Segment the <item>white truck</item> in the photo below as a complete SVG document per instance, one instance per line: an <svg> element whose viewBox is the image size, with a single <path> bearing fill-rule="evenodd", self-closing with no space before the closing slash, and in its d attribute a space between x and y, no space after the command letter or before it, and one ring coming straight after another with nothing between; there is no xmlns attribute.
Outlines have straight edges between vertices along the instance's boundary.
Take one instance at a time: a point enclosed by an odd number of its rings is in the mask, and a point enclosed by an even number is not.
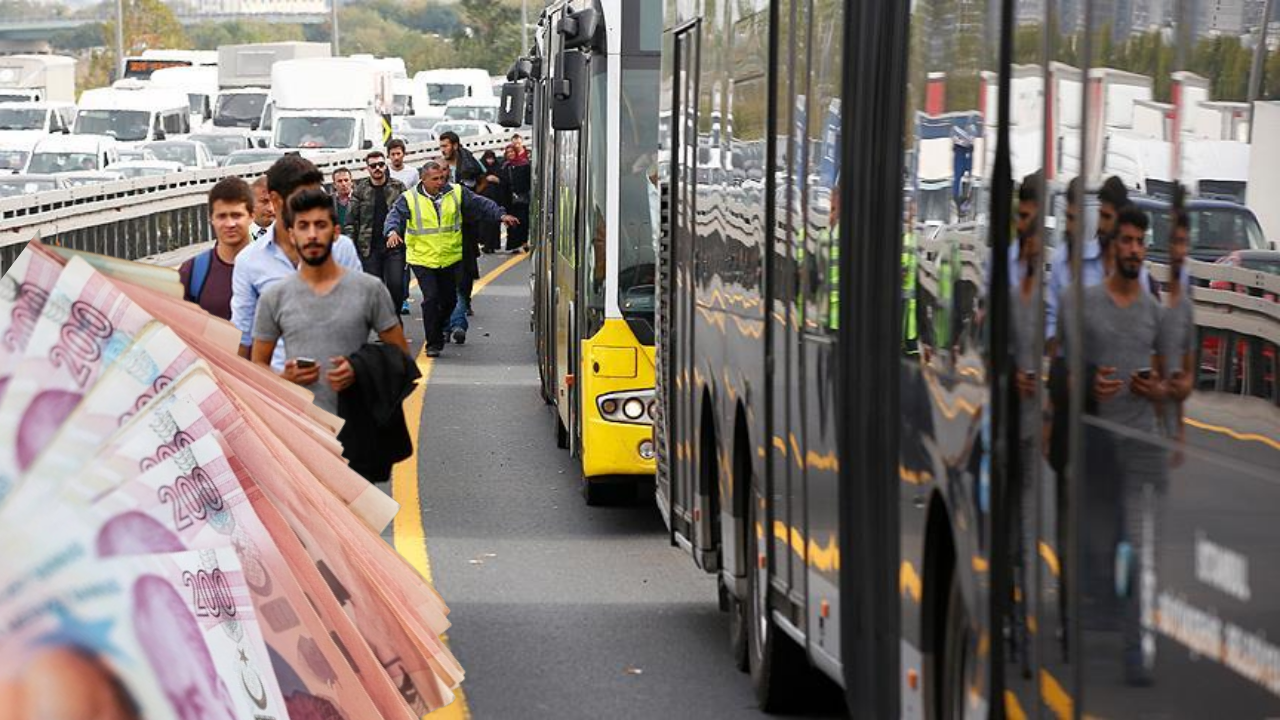
<svg viewBox="0 0 1280 720"><path fill-rule="evenodd" d="M418 114L443 120L446 106L450 100L468 97L476 98L495 97L491 80L487 70L473 68L447 68L421 71L415 74L413 82L425 96L427 103L425 107L416 108Z"/></svg>
<svg viewBox="0 0 1280 720"><path fill-rule="evenodd" d="M0 57L0 102L75 102L76 62L74 58L54 55L12 55Z"/></svg>
<svg viewBox="0 0 1280 720"><path fill-rule="evenodd" d="M302 151L304 155L367 149L383 143L384 125L392 104L392 89L389 75L367 61L349 58L316 58L279 61L272 67L272 101L274 109L274 124L271 146L277 149Z"/></svg>
<svg viewBox="0 0 1280 720"><path fill-rule="evenodd" d="M218 100L214 109L213 124L218 127L238 127L256 131L270 129L264 127L272 80L272 68L276 62L304 58L328 58L331 54L330 43L292 42L278 42L220 46L218 50Z"/></svg>
<svg viewBox="0 0 1280 720"><path fill-rule="evenodd" d="M1246 204L1256 215L1265 236L1273 249L1280 249L1280 205L1275 200L1280 197L1280 165L1276 160L1280 155L1280 101L1258 101L1253 104L1252 125L1252 142L1248 168L1248 179L1246 189Z"/></svg>

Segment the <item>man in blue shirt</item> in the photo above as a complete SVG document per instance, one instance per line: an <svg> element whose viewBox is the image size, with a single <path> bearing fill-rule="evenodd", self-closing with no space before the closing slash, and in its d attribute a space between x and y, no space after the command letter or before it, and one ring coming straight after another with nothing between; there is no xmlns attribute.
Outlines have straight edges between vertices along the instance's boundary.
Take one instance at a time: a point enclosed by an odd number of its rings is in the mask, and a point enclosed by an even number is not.
<svg viewBox="0 0 1280 720"><path fill-rule="evenodd" d="M251 357L256 312L260 297L271 285L296 273L299 261L296 249L287 236L288 230L281 221L287 199L298 190L322 187L324 176L314 164L298 155L290 154L278 159L266 173L269 197L275 212L275 221L262 236L237 258L232 283L232 323L242 333L239 354L247 359ZM331 249L335 260L340 266L363 273L363 267L354 243L347 236L340 236ZM282 342L275 349L271 365L279 372L283 372L286 355Z"/></svg>

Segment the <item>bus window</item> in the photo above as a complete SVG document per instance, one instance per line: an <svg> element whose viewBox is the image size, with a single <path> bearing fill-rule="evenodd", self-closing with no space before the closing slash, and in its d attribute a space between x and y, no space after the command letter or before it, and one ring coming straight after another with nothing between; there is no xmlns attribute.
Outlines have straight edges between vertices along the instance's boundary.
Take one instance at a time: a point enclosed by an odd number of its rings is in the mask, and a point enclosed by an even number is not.
<svg viewBox="0 0 1280 720"><path fill-rule="evenodd" d="M652 343L654 336L656 244L654 219L660 203L656 181L658 78L658 61L656 57L623 57L620 113L619 204L618 241L618 306L639 341L644 344Z"/></svg>

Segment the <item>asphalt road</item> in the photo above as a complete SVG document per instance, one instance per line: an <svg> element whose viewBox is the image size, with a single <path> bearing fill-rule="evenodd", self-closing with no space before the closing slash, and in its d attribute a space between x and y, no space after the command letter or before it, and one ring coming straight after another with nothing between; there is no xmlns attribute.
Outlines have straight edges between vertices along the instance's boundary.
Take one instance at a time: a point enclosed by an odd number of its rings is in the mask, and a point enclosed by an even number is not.
<svg viewBox="0 0 1280 720"><path fill-rule="evenodd" d="M463 698L451 717L533 720L540 718L765 718L757 709L748 676L736 670L729 655L727 617L717 610L715 578L698 570L687 555L669 545L662 520L651 500L622 507L588 508L580 496L576 463L554 444L552 410L541 401L529 319L528 262L521 262L494 279L476 298L472 330L465 346L450 345L429 368L418 441L418 487L423 531L435 586L451 607L450 645L467 672ZM834 688L821 685L805 717L842 717L844 712ZM416 308L406 324L415 353L422 346L421 312ZM481 259L484 274L510 258L502 254ZM394 541L403 554L416 538L398 535Z"/></svg>

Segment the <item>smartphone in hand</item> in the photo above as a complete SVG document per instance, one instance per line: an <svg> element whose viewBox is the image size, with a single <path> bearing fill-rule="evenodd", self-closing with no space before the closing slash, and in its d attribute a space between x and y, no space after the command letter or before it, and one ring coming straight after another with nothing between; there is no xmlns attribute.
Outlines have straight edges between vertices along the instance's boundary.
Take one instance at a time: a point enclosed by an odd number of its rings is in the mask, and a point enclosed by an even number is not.
<svg viewBox="0 0 1280 720"><path fill-rule="evenodd" d="M317 361L311 358L300 357L295 359L296 366L300 369L310 369L316 367Z"/></svg>

